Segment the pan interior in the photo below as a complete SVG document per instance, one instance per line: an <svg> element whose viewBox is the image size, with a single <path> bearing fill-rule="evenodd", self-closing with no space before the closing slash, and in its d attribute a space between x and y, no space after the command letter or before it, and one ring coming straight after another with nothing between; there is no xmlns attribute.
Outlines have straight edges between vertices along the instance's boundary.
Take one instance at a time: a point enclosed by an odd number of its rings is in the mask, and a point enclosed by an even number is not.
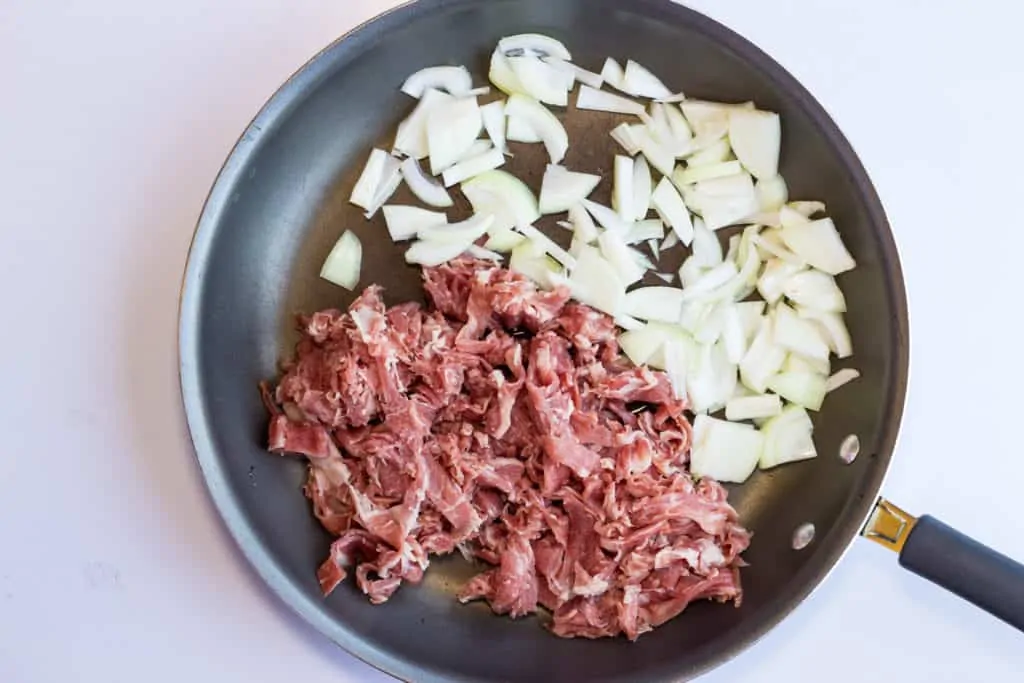
<svg viewBox="0 0 1024 683"><path fill-rule="evenodd" d="M379 19L323 52L276 95L242 138L211 194L193 246L182 305L181 362L186 406L198 454L217 504L247 555L279 594L327 635L362 658L401 677L414 680L679 681L726 658L767 630L819 582L853 537L884 476L900 416L906 372L906 313L897 257L881 207L858 161L823 110L782 69L745 41L698 14L666 2L602 0L425 0ZM860 379L829 398L817 421L818 460L759 474L730 495L754 537L743 575L745 594L741 608L702 603L632 645L620 639L595 642L558 640L529 619L518 622L492 616L485 605L460 606L452 595L474 570L459 559L435 560L422 586L404 586L388 604L375 608L347 582L325 601L320 595L314 570L327 554L330 538L319 528L301 491L305 468L299 461L270 455L264 450L266 418L255 385L275 376L277 359L292 352L294 313L348 305L352 295L317 278L324 256L345 229L356 231L365 246L362 285L383 284L388 304L422 299L417 271L403 264L403 247L391 244L380 216L369 222L346 199L372 145L390 148L389 134L414 103L397 89L407 75L429 64L467 64L483 85L488 56L501 35L541 31L565 41L579 64L598 71L606 56L636 59L689 96L726 101L751 101L782 114L784 133L782 169L794 199L824 199L860 267L843 278ZM570 111L564 116L572 143L566 165L609 177L615 147L607 134L618 121L614 116ZM545 161L543 147L517 145L508 167L537 190ZM808 521L816 525L816 540L802 552L791 549L793 531ZM841 443L851 433L860 436L861 456L848 466L837 455ZM607 202L611 180L603 181L596 198ZM404 193L395 202L413 203Z"/></svg>

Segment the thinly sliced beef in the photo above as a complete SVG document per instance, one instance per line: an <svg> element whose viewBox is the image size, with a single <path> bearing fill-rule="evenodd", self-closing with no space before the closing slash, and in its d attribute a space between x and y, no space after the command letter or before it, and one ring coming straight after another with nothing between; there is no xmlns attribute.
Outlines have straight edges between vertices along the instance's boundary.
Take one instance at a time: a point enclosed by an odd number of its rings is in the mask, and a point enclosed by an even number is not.
<svg viewBox="0 0 1024 683"><path fill-rule="evenodd" d="M727 501L725 489L711 480L693 481L686 469L691 438L685 403L676 399L665 374L629 364L620 357L613 320L589 307L570 302L567 290L541 291L518 275L485 262L461 260L423 271L429 308L410 303L386 308L379 287L368 287L346 312L328 310L299 319L300 341L275 390L262 389L270 413L269 450L306 456L310 467L305 489L317 518L336 539L317 574L323 592L328 595L350 575L373 603L385 602L404 582L419 583L433 554L461 553L490 565L462 588L460 600L485 599L496 613L519 618L545 608L553 614L550 629L559 636L596 638L621 634L632 640L683 611L692 600L740 601L739 567L750 538Z"/></svg>

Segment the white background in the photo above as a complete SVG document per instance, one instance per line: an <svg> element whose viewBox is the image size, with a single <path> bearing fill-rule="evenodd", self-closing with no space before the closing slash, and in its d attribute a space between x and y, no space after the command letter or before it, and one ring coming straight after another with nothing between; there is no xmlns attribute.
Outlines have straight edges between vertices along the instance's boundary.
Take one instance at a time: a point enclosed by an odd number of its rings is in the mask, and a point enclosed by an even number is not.
<svg viewBox="0 0 1024 683"><path fill-rule="evenodd" d="M217 169L245 124L284 78L333 38L393 3L388 0L160 0L6 0L0 3L0 280L4 326L0 339L4 369L0 419L0 680L12 683L214 680L222 683L288 680L306 683L389 680L326 642L268 593L235 550L206 495L189 446L179 403L175 353L177 292L194 222ZM855 145L880 191L901 247L911 300L913 372L903 434L885 493L911 511L932 513L1017 557L1024 557L1024 517L1020 503L1021 457L1020 279L1024 271L1022 92L1021 4L1002 1L859 0L856 4L810 0L701 0L690 3L755 41L794 73L823 102ZM705 679L712 682L1010 681L1024 671L1024 648L1017 632L900 570L893 555L861 540L828 581L797 613L752 649Z"/></svg>

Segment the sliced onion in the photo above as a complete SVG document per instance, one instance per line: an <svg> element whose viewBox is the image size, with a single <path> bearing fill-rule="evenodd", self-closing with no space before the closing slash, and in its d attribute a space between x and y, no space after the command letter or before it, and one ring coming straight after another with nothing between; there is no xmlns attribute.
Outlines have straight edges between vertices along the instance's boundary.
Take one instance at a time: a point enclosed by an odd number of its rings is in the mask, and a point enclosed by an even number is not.
<svg viewBox="0 0 1024 683"><path fill-rule="evenodd" d="M350 199L351 203L364 209L368 208L373 201L378 189L381 184L383 175L389 156L386 152L380 149L373 149L356 184L353 189Z"/></svg>
<svg viewBox="0 0 1024 683"><path fill-rule="evenodd" d="M521 274L545 289L551 289L553 285L553 277L558 276L562 273L562 267L535 244L527 240L512 250L509 267L513 271Z"/></svg>
<svg viewBox="0 0 1024 683"><path fill-rule="evenodd" d="M420 231L433 226L449 224L445 213L429 211L418 207L399 205L384 205L383 210L386 226L393 241L401 241L411 239L417 235Z"/></svg>
<svg viewBox="0 0 1024 683"><path fill-rule="evenodd" d="M673 324L677 323L681 316L683 301L683 290L677 288L656 286L657 287L642 287L631 291L626 294L623 307L625 313L643 320Z"/></svg>
<svg viewBox="0 0 1024 683"><path fill-rule="evenodd" d="M793 252L813 267L831 275L837 275L855 268L857 264L846 248L831 218L824 218L799 225L791 225L782 227L782 239Z"/></svg>
<svg viewBox="0 0 1024 683"><path fill-rule="evenodd" d="M572 172L559 165L549 164L546 169L542 183L539 203L539 207L542 214L553 214L567 211L574 206L578 205L591 194L601 180L601 176Z"/></svg>
<svg viewBox="0 0 1024 683"><path fill-rule="evenodd" d="M769 469L784 464L816 457L817 453L812 437L813 424L806 410L796 405L784 409L782 413L766 422L760 430L764 437L764 446L759 465L760 469Z"/></svg>
<svg viewBox="0 0 1024 683"><path fill-rule="evenodd" d="M617 273L620 281L625 284L629 285L642 279L646 270L636 262L633 251L627 246L618 232L607 230L598 237L601 254L613 267Z"/></svg>
<svg viewBox="0 0 1024 683"><path fill-rule="evenodd" d="M846 312L846 302L843 293L836 283L833 277L819 271L809 270L794 275L783 283L783 293L791 302L807 308L828 312Z"/></svg>
<svg viewBox="0 0 1024 683"><path fill-rule="evenodd" d="M655 169L667 177L671 177L675 169L676 163L676 155L672 149L656 141L645 128L634 132L641 152Z"/></svg>
<svg viewBox="0 0 1024 683"><path fill-rule="evenodd" d="M437 175L456 163L470 150L482 130L483 124L479 106L474 98L456 99L446 103L440 103L431 109L427 123L427 135L430 160L431 174Z"/></svg>
<svg viewBox="0 0 1024 683"><path fill-rule="evenodd" d="M634 160L633 197L634 219L640 221L644 220L650 211L653 191L653 183L649 165L645 157L641 156Z"/></svg>
<svg viewBox="0 0 1024 683"><path fill-rule="evenodd" d="M520 82L507 58L499 47L493 52L490 63L489 80L500 90L509 95L526 93L524 85Z"/></svg>
<svg viewBox="0 0 1024 683"><path fill-rule="evenodd" d="M622 236L627 235L631 227L631 223L623 220L615 211L610 208L589 200L584 200L582 204L598 223L606 230L614 232Z"/></svg>
<svg viewBox="0 0 1024 683"><path fill-rule="evenodd" d="M757 211L758 207L756 193L750 174L743 173L726 177L703 181L696 185L697 203L707 227L712 231L732 225Z"/></svg>
<svg viewBox="0 0 1024 683"><path fill-rule="evenodd" d="M484 235L494 222L494 216L489 214L474 216L464 221L453 224L444 224L429 226L420 230L417 235L421 240L439 243L460 243L464 245L463 249Z"/></svg>
<svg viewBox="0 0 1024 683"><path fill-rule="evenodd" d="M730 301L719 305L722 311L722 337L729 362L738 366L742 361L748 348L748 342L738 306Z"/></svg>
<svg viewBox="0 0 1024 683"><path fill-rule="evenodd" d="M680 107L695 135L699 136L709 130L717 129L723 126L728 127L729 115L733 109L754 109L753 103L731 104L689 99L681 103Z"/></svg>
<svg viewBox="0 0 1024 683"><path fill-rule="evenodd" d="M764 301L744 301L735 305L744 333L745 339L748 347L760 330L766 305Z"/></svg>
<svg viewBox="0 0 1024 683"><path fill-rule="evenodd" d="M373 199L367 207L364 214L367 219L372 218L382 206L390 200L402 182L401 163L397 158L389 155L384 162L380 183L376 188Z"/></svg>
<svg viewBox="0 0 1024 683"><path fill-rule="evenodd" d="M520 52L538 57L551 57L567 61L572 61L571 54L564 44L557 40L548 36L539 34L518 34L502 38L498 44L498 50L505 54Z"/></svg>
<svg viewBox="0 0 1024 683"><path fill-rule="evenodd" d="M626 236L624 241L628 244L632 245L644 242L648 243L655 259L660 259L660 254L659 241L663 238L665 233L664 224L658 219L644 220L638 221L632 225Z"/></svg>
<svg viewBox="0 0 1024 683"><path fill-rule="evenodd" d="M472 244L467 248L466 253L477 259L493 261L493 262L500 263L504 261L504 257L502 254L474 244Z"/></svg>
<svg viewBox="0 0 1024 683"><path fill-rule="evenodd" d="M827 341L812 322L799 316L788 306L780 303L775 309L773 329L773 338L775 343L786 350L814 359L827 359L830 351Z"/></svg>
<svg viewBox="0 0 1024 683"><path fill-rule="evenodd" d="M784 372L776 375L768 382L768 388L786 400L796 405L815 411L820 410L826 394L826 378L819 374L808 372Z"/></svg>
<svg viewBox="0 0 1024 683"><path fill-rule="evenodd" d="M751 426L721 420L698 414L695 421L694 434L698 433L697 423L701 423L699 432L702 438L694 441L691 452L691 472L697 477L707 477L720 482L742 483L748 479L754 471L763 455L764 445L764 436Z"/></svg>
<svg viewBox="0 0 1024 683"><path fill-rule="evenodd" d="M691 169L709 165L713 165L725 162L732 158L732 151L728 141L724 136L724 128L723 135L717 139L709 141L708 137L696 139L692 145L700 150L687 158L687 168Z"/></svg>
<svg viewBox="0 0 1024 683"><path fill-rule="evenodd" d="M845 368L837 371L827 380L825 390L829 393L859 378L861 374L858 370L850 368Z"/></svg>
<svg viewBox="0 0 1024 683"><path fill-rule="evenodd" d="M643 105L637 102L615 94L581 85L577 101L577 109L641 116L647 115Z"/></svg>
<svg viewBox="0 0 1024 683"><path fill-rule="evenodd" d="M480 110L486 132L494 147L504 153L508 152L506 140L506 123L505 104L502 100L497 100L481 107Z"/></svg>
<svg viewBox="0 0 1024 683"><path fill-rule="evenodd" d="M830 350L840 359L844 359L853 355L853 349L850 335L841 313L827 313L798 306L797 313L799 317L817 324L824 335Z"/></svg>
<svg viewBox="0 0 1024 683"><path fill-rule="evenodd" d="M831 374L831 364L829 359L817 359L807 358L796 354L790 353L782 369L782 372L807 372L827 377Z"/></svg>
<svg viewBox="0 0 1024 683"><path fill-rule="evenodd" d="M454 203L446 189L432 178L426 175L415 158L410 157L401 163L401 172L406 183L415 196L421 201L431 206L443 208L452 207Z"/></svg>
<svg viewBox="0 0 1024 683"><path fill-rule="evenodd" d="M498 230L492 228L489 232L489 238L483 248L501 253L510 253L517 247L527 240L525 236L510 229L506 228Z"/></svg>
<svg viewBox="0 0 1024 683"><path fill-rule="evenodd" d="M767 303L774 305L783 297L786 284L791 278L804 270L804 266L777 259L773 259L768 261L764 270L756 284L757 290Z"/></svg>
<svg viewBox="0 0 1024 683"><path fill-rule="evenodd" d="M596 241L599 235L598 230L592 218L583 205L577 205L569 208L569 219L573 226L574 237L579 240L584 244L589 244Z"/></svg>
<svg viewBox="0 0 1024 683"><path fill-rule="evenodd" d="M556 69L542 60L532 57L506 57L512 70L528 95L542 103L563 107L568 105L568 92L572 88L574 80L572 76Z"/></svg>
<svg viewBox="0 0 1024 683"><path fill-rule="evenodd" d="M671 98L674 94L652 72L633 60L628 60L624 74L624 84L626 90L639 96L655 99Z"/></svg>
<svg viewBox="0 0 1024 683"><path fill-rule="evenodd" d="M667 284L671 284L675 279L675 275L672 273L667 273L657 272L653 275L658 278Z"/></svg>
<svg viewBox="0 0 1024 683"><path fill-rule="evenodd" d="M640 153L640 146L637 131L643 130L642 124L637 124L631 125L627 123L622 123L613 130L610 135L630 156L635 156Z"/></svg>
<svg viewBox="0 0 1024 683"><path fill-rule="evenodd" d="M534 223L541 217L537 199L527 185L510 173L500 170L494 170L479 175L461 185L462 191L473 207L475 213L491 213L496 215L495 226L499 228L510 229L516 225Z"/></svg>
<svg viewBox="0 0 1024 683"><path fill-rule="evenodd" d="M514 95L509 98L506 107L506 111L509 116L521 117L542 139L550 157L551 163L556 164L560 163L564 158L569 145L567 132L561 122L548 110L535 100L521 95Z"/></svg>
<svg viewBox="0 0 1024 683"><path fill-rule="evenodd" d="M781 125L780 118L777 113L755 110L733 108L729 113L729 135L730 143L738 159L748 171L758 179L772 178L778 174L779 157L781 148Z"/></svg>
<svg viewBox="0 0 1024 683"><path fill-rule="evenodd" d="M780 371L786 359L786 351L775 343L771 318L762 318L760 329L754 338L740 366L740 377L744 385L753 391L759 393L765 393L770 379Z"/></svg>
<svg viewBox="0 0 1024 683"><path fill-rule="evenodd" d="M320 273L320 277L348 290L354 290L359 283L362 255L362 244L356 235L350 231L346 231L332 249L324 263Z"/></svg>
<svg viewBox="0 0 1024 683"><path fill-rule="evenodd" d="M768 394L739 397L731 399L726 406L726 419L730 421L739 421L768 418L780 415L784 407L778 395Z"/></svg>
<svg viewBox="0 0 1024 683"><path fill-rule="evenodd" d="M443 90L457 97L465 96L472 88L472 79L468 70L463 66L438 66L423 69L409 76L401 88L402 92L417 99L421 98L426 90L431 89Z"/></svg>
<svg viewBox="0 0 1024 683"><path fill-rule="evenodd" d="M660 246L661 251L664 252L674 247L679 244L679 239L677 234L673 231L670 231Z"/></svg>
<svg viewBox="0 0 1024 683"><path fill-rule="evenodd" d="M600 74L602 78L607 84L616 89L621 91L625 91L625 72L619 63L615 60L611 58L607 58L603 66Z"/></svg>
<svg viewBox="0 0 1024 683"><path fill-rule="evenodd" d="M413 112L398 125L394 147L394 151L420 160L427 158L429 154L427 134L427 124L430 113L433 109L441 104L451 102L454 98L450 95L439 90L427 89L423 95Z"/></svg>
<svg viewBox="0 0 1024 683"><path fill-rule="evenodd" d="M579 301L613 316L617 315L621 309L625 294L625 285L619 276L617 269L603 257L597 249L584 245L580 251L576 266L571 272L570 283L573 295Z"/></svg>
<svg viewBox="0 0 1024 683"><path fill-rule="evenodd" d="M711 268L699 278L688 286L684 291L684 300L691 301L706 296L728 283L740 273L734 262L728 260Z"/></svg>
<svg viewBox="0 0 1024 683"><path fill-rule="evenodd" d="M576 266L576 259L571 254L533 226L529 224L521 224L516 226L517 230L522 233L540 249L541 249L567 268L571 269Z"/></svg>
<svg viewBox="0 0 1024 683"><path fill-rule="evenodd" d="M676 182L688 185L702 181L725 177L734 176L743 172L743 167L739 161L728 161L715 164L711 164L689 168L678 174Z"/></svg>
<svg viewBox="0 0 1024 683"><path fill-rule="evenodd" d="M774 257L800 267L806 267L806 263L798 256L789 250L782 241L780 236L777 230L768 230L763 233L753 238L752 241L757 248L762 252L767 261Z"/></svg>
<svg viewBox="0 0 1024 683"><path fill-rule="evenodd" d="M668 178L662 178L652 196L652 204L661 218L673 231L685 246L690 246L694 240L694 226L689 212L682 198Z"/></svg>
<svg viewBox="0 0 1024 683"><path fill-rule="evenodd" d="M490 146L487 151L459 162L443 172L443 180L446 187L450 187L486 172L496 169L505 164L505 156L500 150Z"/></svg>
<svg viewBox="0 0 1024 683"><path fill-rule="evenodd" d="M616 155L614 159L612 206L623 220L628 222L635 220L635 210L633 206L634 196L634 162L631 157Z"/></svg>
<svg viewBox="0 0 1024 683"><path fill-rule="evenodd" d="M826 206L823 202L817 201L796 201L788 204L788 208L802 215L807 219L817 214L826 212Z"/></svg>
<svg viewBox="0 0 1024 683"><path fill-rule="evenodd" d="M659 221L640 221L634 227L634 231L636 232L641 230L641 226L646 223L656 225L659 232L658 237L652 237L646 240L646 243L655 261L660 261L660 245L659 238L664 236L664 225Z"/></svg>
<svg viewBox="0 0 1024 683"><path fill-rule="evenodd" d="M429 267L437 266L459 257L472 243L444 242L438 242L423 240L417 240L407 251L405 257L407 263Z"/></svg>
<svg viewBox="0 0 1024 683"><path fill-rule="evenodd" d="M703 220L694 218L693 223L694 234L693 243L693 258L703 267L713 267L723 262L723 254L721 245L714 233L708 230Z"/></svg>
<svg viewBox="0 0 1024 683"><path fill-rule="evenodd" d="M788 188L784 179L780 174L773 177L760 179L757 183L755 188L761 212L776 212L781 210L788 200Z"/></svg>
<svg viewBox="0 0 1024 683"><path fill-rule="evenodd" d="M604 80L600 75L587 70L567 61L552 57L549 57L544 60L554 68L571 75L574 80L596 89L600 89L603 86Z"/></svg>
<svg viewBox="0 0 1024 683"><path fill-rule="evenodd" d="M689 140L693 138L693 132L681 110L678 106L670 105L664 107L669 126L676 141L681 143Z"/></svg>
<svg viewBox="0 0 1024 683"><path fill-rule="evenodd" d="M728 362L723 343L716 343L712 345L705 345L697 356L696 362L691 362L688 368L686 388L694 413L713 412L724 407L735 391L737 383L737 367Z"/></svg>
<svg viewBox="0 0 1024 683"><path fill-rule="evenodd" d="M535 144L543 142L540 137L527 121L519 117L508 116L507 119L507 140L513 142L517 142L525 144Z"/></svg>

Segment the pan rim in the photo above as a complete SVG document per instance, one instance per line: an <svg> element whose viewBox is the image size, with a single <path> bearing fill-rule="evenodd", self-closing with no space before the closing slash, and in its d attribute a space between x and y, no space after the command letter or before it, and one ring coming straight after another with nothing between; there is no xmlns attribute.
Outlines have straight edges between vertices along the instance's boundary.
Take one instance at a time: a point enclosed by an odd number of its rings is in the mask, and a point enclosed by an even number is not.
<svg viewBox="0 0 1024 683"><path fill-rule="evenodd" d="M302 591L290 579L257 536L234 494L217 452L212 422L207 415L199 366L201 283L220 219L230 202L231 191L263 136L318 79L348 60L332 63L326 57L341 49L357 55L359 45L381 30L393 29L415 20L421 14L451 6L470 5L479 0L411 0L371 18L335 39L298 68L272 95L244 129L220 169L207 196L191 240L179 296L178 352L181 399L195 455L214 506L241 552L275 596L326 637L363 662L402 681L453 681L365 642L348 631ZM635 11L646 10L693 28L756 69L804 111L827 141L857 188L877 238L880 258L887 276L886 289L893 311L893 370L884 425L870 475L865 477L828 536L830 547L793 578L795 590L775 596L764 605L757 619L746 619L736 629L706 646L709 652L699 666L664 681L689 680L720 666L757 642L805 601L828 577L856 539L870 513L890 467L904 412L909 370L909 321L906 291L897 245L880 199L860 159L829 113L795 77L754 43L707 16L669 0L632 0L629 7Z"/></svg>

